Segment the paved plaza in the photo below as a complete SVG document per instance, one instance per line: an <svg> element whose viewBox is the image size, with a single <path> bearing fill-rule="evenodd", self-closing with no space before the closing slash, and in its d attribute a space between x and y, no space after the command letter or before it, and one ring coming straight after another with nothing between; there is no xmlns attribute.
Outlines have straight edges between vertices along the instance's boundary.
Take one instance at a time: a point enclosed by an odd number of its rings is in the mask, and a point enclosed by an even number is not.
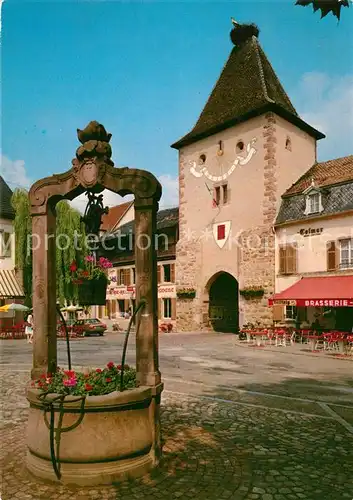
<svg viewBox="0 0 353 500"><path fill-rule="evenodd" d="M162 499L246 499L273 500L296 499L321 500L353 498L352 464L353 460L353 360L308 353L303 346L258 349L237 341L235 335L195 334L162 334L160 338L160 362L165 388L162 399L163 460L160 468L142 479L108 487L82 489L39 482L26 472L24 460L27 408L24 389L31 365L31 346L24 341L1 341L1 463L2 471L1 500L24 499ZM75 366L101 366L111 360L119 363L123 334L109 333L103 339L94 337L72 342L72 357ZM59 341L59 363L63 367L66 362L65 343ZM133 363L134 339L132 335L127 362Z"/></svg>

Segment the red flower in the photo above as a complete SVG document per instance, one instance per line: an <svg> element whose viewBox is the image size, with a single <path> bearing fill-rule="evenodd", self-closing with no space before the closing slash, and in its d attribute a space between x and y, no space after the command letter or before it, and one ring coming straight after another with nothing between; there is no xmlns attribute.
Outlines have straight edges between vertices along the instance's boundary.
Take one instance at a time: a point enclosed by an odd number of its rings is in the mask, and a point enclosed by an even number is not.
<svg viewBox="0 0 353 500"><path fill-rule="evenodd" d="M64 371L64 373L67 377L71 378L75 378L76 377L75 372L71 370L66 370L68 371Z"/></svg>
<svg viewBox="0 0 353 500"><path fill-rule="evenodd" d="M89 272L86 270L82 272L82 275L86 277L89 276Z"/></svg>
<svg viewBox="0 0 353 500"><path fill-rule="evenodd" d="M85 383L85 389L87 392L92 391L93 387L93 386L87 383L86 385Z"/></svg>
<svg viewBox="0 0 353 500"><path fill-rule="evenodd" d="M46 379L46 375L45 374L41 374L40 377L40 379Z"/></svg>
<svg viewBox="0 0 353 500"><path fill-rule="evenodd" d="M120 370L121 370L122 366L123 365L117 365L117 369Z"/></svg>
<svg viewBox="0 0 353 500"><path fill-rule="evenodd" d="M76 261L73 261L70 266L70 268L69 268L71 272L75 272L77 270L77 266Z"/></svg>
<svg viewBox="0 0 353 500"><path fill-rule="evenodd" d="M99 368L97 368L96 371L96 373L102 373L102 370Z"/></svg>
<svg viewBox="0 0 353 500"><path fill-rule="evenodd" d="M84 376L86 379L89 378L90 375L89 374L85 374Z"/></svg>
<svg viewBox="0 0 353 500"><path fill-rule="evenodd" d="M115 366L113 362L112 361L108 363L107 366L109 369L115 368L113 367Z"/></svg>
<svg viewBox="0 0 353 500"><path fill-rule="evenodd" d="M113 380L110 378L106 378L106 382L109 383Z"/></svg>

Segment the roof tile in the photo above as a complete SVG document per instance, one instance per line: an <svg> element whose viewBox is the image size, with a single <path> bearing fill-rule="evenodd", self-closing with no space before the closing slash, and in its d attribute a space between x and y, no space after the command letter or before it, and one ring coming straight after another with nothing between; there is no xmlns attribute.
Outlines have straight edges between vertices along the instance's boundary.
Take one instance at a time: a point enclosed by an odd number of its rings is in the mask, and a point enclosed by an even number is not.
<svg viewBox="0 0 353 500"><path fill-rule="evenodd" d="M353 181L353 155L342 157L324 162L316 163L296 182L284 193L284 196L301 193L310 186L313 180L316 186L321 187L328 186L345 182Z"/></svg>

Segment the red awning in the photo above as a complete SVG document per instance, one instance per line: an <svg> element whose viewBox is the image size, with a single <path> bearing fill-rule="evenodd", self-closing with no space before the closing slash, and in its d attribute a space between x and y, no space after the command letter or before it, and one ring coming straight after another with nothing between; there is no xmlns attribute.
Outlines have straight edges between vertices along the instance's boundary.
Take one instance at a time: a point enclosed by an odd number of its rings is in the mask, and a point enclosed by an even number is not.
<svg viewBox="0 0 353 500"><path fill-rule="evenodd" d="M337 307L353 307L353 275L351 276L337 276L311 277L303 278L285 290L273 296L269 301L269 305L288 305L314 307L316 306Z"/></svg>

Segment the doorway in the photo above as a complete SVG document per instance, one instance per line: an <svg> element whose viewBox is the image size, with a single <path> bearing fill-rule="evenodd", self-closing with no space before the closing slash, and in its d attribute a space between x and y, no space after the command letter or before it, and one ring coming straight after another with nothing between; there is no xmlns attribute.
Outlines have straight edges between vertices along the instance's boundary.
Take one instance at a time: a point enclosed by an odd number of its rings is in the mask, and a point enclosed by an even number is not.
<svg viewBox="0 0 353 500"><path fill-rule="evenodd" d="M237 280L231 275L225 272L221 272L212 278L209 288L209 321L214 331L228 333L237 333L239 328L239 308L238 293L239 289Z"/></svg>

